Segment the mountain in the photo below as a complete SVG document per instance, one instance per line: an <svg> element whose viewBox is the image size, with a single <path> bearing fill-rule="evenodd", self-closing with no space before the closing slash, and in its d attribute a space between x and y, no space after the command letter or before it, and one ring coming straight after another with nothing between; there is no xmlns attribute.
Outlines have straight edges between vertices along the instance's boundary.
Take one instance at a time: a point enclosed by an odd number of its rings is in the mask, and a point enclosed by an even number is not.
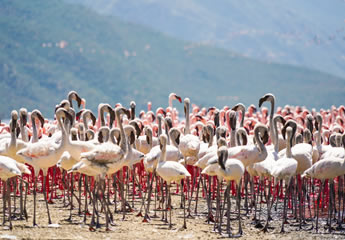
<svg viewBox="0 0 345 240"><path fill-rule="evenodd" d="M10 0L1 0L0 5L0 80L1 84L0 93L2 101L0 108L0 119L9 118L11 110L26 107L30 111L38 107L46 117L52 118L55 105L65 98L69 90L76 90L87 102L87 107L95 111L99 102L107 102L114 106L118 101L128 107L130 100L135 100L139 109L146 109L146 103L151 100L154 108L167 105L169 92L176 92L184 98L188 96L192 102L205 106L215 106L233 105L239 102L246 104L257 103L258 99L267 92L272 92L277 96L277 105L296 104L319 108L328 108L332 104L338 105L344 102L345 79L320 72L304 68L253 60L222 49L175 39L148 28L122 21L115 17L102 16L87 8L57 0L34 0L30 1ZM182 103L178 107L182 109Z"/></svg>
<svg viewBox="0 0 345 240"><path fill-rule="evenodd" d="M245 56L263 60L305 66L345 77L345 2L341 0L328 1L320 0L309 0L305 1L295 0L281 0L277 1L263 0L250 1L236 0L219 0L215 1L207 0L177 0L169 1L147 0L127 0L123 1L113 0L67 0L73 2L79 2L96 10L102 14L117 16L124 20L145 25L168 34L177 38L209 44L235 51Z"/></svg>

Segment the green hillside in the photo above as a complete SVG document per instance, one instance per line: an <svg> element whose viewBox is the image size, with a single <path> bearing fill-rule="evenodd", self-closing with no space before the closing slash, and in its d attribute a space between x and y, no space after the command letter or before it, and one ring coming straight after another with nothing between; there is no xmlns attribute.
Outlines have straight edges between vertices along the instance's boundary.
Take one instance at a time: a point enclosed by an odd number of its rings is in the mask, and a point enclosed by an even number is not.
<svg viewBox="0 0 345 240"><path fill-rule="evenodd" d="M52 117L55 105L72 89L78 91L87 101L87 107L95 110L99 102L107 102L113 105L119 101L128 106L130 100L135 100L139 108L145 108L147 101L152 101L154 107L167 105L168 94L173 91L184 97L189 96L193 102L203 105L232 105L240 101L246 104L255 103L266 92L274 92L278 99L278 104L298 104L313 107L328 107L332 104L342 104L345 99L344 93L345 83L343 79L319 72L297 67L260 62L245 58L224 50L177 40L141 26L125 23L113 17L105 17L83 7L56 0L34 0L30 1L4 0L0 2L0 76L1 86L0 91L2 102L0 106L0 118L9 117L10 111L24 106L31 110L38 107L47 117Z"/></svg>
<svg viewBox="0 0 345 240"><path fill-rule="evenodd" d="M345 23L344 18L345 4L343 0L328 1L320 0L305 1L295 0L281 0L277 1L263 0L248 1L238 0L187 0L162 1L156 0L128 0L124 1L112 0L64 0L69 2L80 3L86 5L102 14L117 16L123 20L148 26L177 38L190 41L205 42L240 53L248 57L276 62L308 67L340 76L345 78Z"/></svg>

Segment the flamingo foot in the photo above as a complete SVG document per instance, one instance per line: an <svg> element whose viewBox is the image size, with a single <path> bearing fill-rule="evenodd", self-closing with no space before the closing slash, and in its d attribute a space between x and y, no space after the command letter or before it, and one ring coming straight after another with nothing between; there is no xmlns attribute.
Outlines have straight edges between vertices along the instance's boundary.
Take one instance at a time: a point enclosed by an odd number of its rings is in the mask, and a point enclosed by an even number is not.
<svg viewBox="0 0 345 240"><path fill-rule="evenodd" d="M89 228L89 231L94 232L97 230L93 227L91 225Z"/></svg>
<svg viewBox="0 0 345 240"><path fill-rule="evenodd" d="M145 223L146 223L150 221L150 217L146 214L144 217L145 218L141 221Z"/></svg>
<svg viewBox="0 0 345 240"><path fill-rule="evenodd" d="M83 213L87 216L91 216L92 215L88 210Z"/></svg>
<svg viewBox="0 0 345 240"><path fill-rule="evenodd" d="M142 212L140 212L135 216L140 217L142 217L142 215L143 217Z"/></svg>
<svg viewBox="0 0 345 240"><path fill-rule="evenodd" d="M255 228L263 228L264 227L261 223L260 221L257 221L255 225Z"/></svg>
<svg viewBox="0 0 345 240"><path fill-rule="evenodd" d="M190 212L189 212L187 216L186 217L186 218L193 219L196 217L192 216Z"/></svg>
<svg viewBox="0 0 345 240"><path fill-rule="evenodd" d="M210 222L214 223L215 222L214 218L215 217L211 214L207 217L206 222Z"/></svg>

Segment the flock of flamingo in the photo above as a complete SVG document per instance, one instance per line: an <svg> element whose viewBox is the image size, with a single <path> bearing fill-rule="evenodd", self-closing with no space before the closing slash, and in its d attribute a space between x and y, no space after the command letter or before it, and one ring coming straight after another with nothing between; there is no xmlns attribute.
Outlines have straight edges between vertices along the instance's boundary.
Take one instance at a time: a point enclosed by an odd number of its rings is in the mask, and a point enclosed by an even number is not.
<svg viewBox="0 0 345 240"><path fill-rule="evenodd" d="M150 222L153 204L154 215L160 209L163 221L172 229L172 209L180 207L183 211L183 228L187 228L186 219L202 212L207 222L212 223L214 232L234 237L243 235L241 221L243 216L252 217L254 226L268 232L270 222L281 219L281 233L287 224L295 226L299 229L319 229L319 216L324 219L326 230L342 229L344 219L345 201L344 185L345 161L345 106L333 107L329 110L311 111L304 107L287 106L275 108L275 98L273 94L265 94L258 102L259 110L252 104L247 109L240 103L231 108L225 105L221 110L215 107L203 108L191 104L188 98L184 99L184 121L173 106L173 99L182 103L182 99L174 93L169 94L169 105L166 109L159 107L154 113L149 102L147 111L135 112L136 104L132 101L128 109L118 103L114 106L102 103L98 105L98 117L85 107L86 101L72 90L65 99L55 107L55 121L45 120L39 110L28 111L24 108L12 111L9 125L1 123L0 146L0 172L3 207L3 225L9 224L8 228L12 230L12 219L29 219L26 207L27 194L33 195L33 225L37 227L36 214L36 204L37 192L43 192L48 218L48 225L52 223L48 205L59 197L63 198L64 207L71 211L68 220L72 220L75 199L78 204L78 213L86 224L90 215L89 230L93 231L100 227L100 216L105 217L106 231L114 221L114 212L120 212L124 220L127 212L134 210L134 199L140 200L137 217L143 217L143 222ZM171 195L181 195L180 206L172 205ZM238 222L237 233L233 234L234 227L230 227L231 221ZM201 211L199 199L206 205ZM266 101L270 106L270 113L264 105ZM231 201L237 203L231 210Z"/></svg>

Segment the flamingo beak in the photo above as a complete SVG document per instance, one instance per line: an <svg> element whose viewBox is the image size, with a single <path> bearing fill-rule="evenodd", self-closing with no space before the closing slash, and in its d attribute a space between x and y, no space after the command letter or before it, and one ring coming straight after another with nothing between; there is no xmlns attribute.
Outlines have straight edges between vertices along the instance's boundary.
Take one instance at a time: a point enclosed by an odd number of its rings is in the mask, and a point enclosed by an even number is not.
<svg viewBox="0 0 345 240"><path fill-rule="evenodd" d="M182 100L180 96L175 95L175 97L181 104L182 102Z"/></svg>

